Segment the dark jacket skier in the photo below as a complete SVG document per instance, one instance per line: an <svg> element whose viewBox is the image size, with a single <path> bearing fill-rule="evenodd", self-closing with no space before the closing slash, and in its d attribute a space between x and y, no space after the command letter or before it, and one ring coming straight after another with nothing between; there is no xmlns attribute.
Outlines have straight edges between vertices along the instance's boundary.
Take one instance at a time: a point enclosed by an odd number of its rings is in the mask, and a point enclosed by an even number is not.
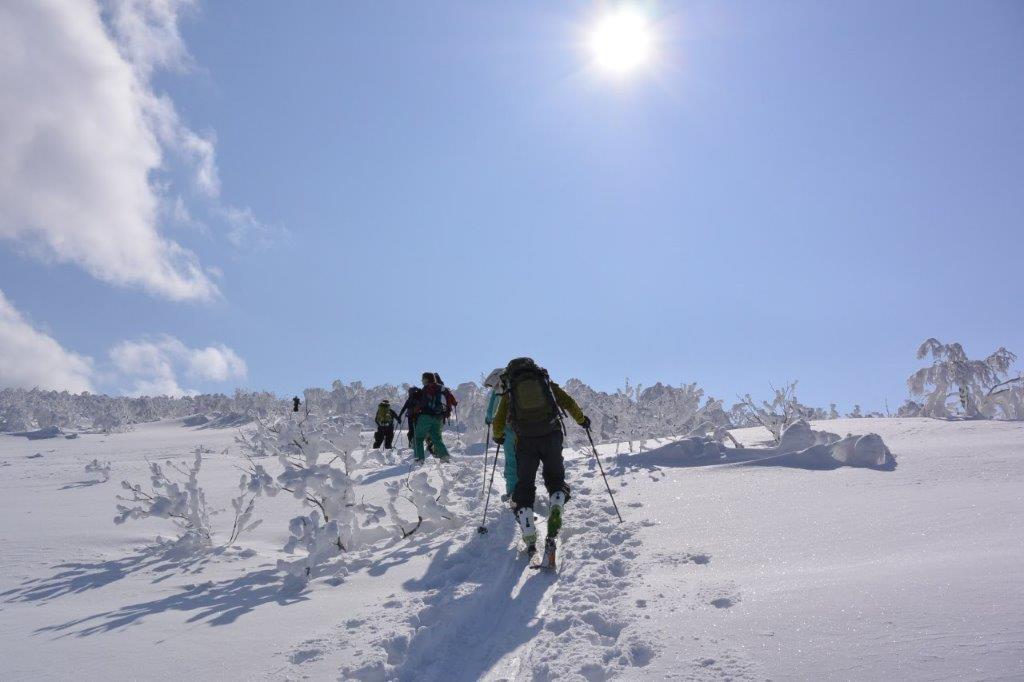
<svg viewBox="0 0 1024 682"><path fill-rule="evenodd" d="M374 441L373 448L379 448L383 442L385 449L392 449L396 423L401 421L399 415L394 412L388 400L382 400L378 406L377 412L375 416L375 421L377 428L374 435Z"/></svg>
<svg viewBox="0 0 1024 682"><path fill-rule="evenodd" d="M591 421L585 416L575 400L550 379L546 371L529 358L516 358L509 363L502 377L506 392L499 401L492 424L493 438L496 443L504 443L506 423L516 436L517 481L513 496L517 516L527 548L532 550L537 540L537 533L533 518L533 508L536 491L536 474L539 466L543 464L543 480L549 496L548 534L545 551L553 556L554 540L561 525L562 509L570 497L570 489L565 480L565 471L562 453L564 430L561 419L563 409L581 426L588 429Z"/></svg>
<svg viewBox="0 0 1024 682"><path fill-rule="evenodd" d="M421 388L413 386L408 389L407 398L399 412L398 419L400 423L404 418L407 418L407 440L409 447L413 447L415 426L417 414L416 409L420 399ZM433 446L428 438L427 443L428 450L433 454Z"/></svg>

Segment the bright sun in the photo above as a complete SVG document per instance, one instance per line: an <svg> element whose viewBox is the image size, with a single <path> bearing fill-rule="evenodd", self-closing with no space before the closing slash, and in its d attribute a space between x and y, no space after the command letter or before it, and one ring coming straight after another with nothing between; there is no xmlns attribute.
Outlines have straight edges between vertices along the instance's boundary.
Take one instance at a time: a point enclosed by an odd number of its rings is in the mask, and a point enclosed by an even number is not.
<svg viewBox="0 0 1024 682"><path fill-rule="evenodd" d="M654 39L652 28L646 18L637 10L627 7L623 7L598 17L589 34L588 46L596 65L605 72L617 76L624 76L634 72L648 63L652 55Z"/></svg>

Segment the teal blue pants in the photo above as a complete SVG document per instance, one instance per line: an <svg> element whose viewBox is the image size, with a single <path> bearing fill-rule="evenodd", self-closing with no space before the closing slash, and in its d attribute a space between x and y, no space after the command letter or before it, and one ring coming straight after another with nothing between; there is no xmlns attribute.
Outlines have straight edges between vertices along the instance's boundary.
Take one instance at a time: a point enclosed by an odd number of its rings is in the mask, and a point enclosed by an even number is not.
<svg viewBox="0 0 1024 682"><path fill-rule="evenodd" d="M443 441L441 433L442 421L441 417L425 414L420 414L416 421L413 447L415 460L425 460L424 440L429 436L433 444L434 456L441 459L448 457L449 453Z"/></svg>
<svg viewBox="0 0 1024 682"><path fill-rule="evenodd" d="M515 446L516 440L514 433L510 429L506 429L506 441L502 446L505 453L505 457L503 473L505 481L506 493L510 495L513 493L517 482L517 463Z"/></svg>

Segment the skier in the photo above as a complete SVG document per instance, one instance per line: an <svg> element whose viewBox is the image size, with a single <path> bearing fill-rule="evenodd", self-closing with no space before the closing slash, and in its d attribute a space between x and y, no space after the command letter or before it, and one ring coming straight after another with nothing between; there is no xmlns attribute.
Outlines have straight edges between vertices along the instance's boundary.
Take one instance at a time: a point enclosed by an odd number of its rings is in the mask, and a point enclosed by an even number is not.
<svg viewBox="0 0 1024 682"><path fill-rule="evenodd" d="M392 449L395 432L395 421L401 422L400 418L391 407L389 401L385 399L380 402L375 417L375 421L377 428L374 437L373 449L380 448L383 442L385 449Z"/></svg>
<svg viewBox="0 0 1024 682"><path fill-rule="evenodd" d="M543 480L549 495L549 512L544 557L539 567L554 568L557 533L561 526L563 505L570 499L570 489L566 482L562 449L564 432L561 410L567 411L582 428L589 429L591 421L585 416L575 400L550 379L546 370L540 367L530 357L512 359L501 376L506 391L501 397L492 422L494 442L504 444L506 421L516 436L517 481L513 496L516 516L529 554L536 552L537 531L534 521L535 480L538 466L543 463Z"/></svg>
<svg viewBox="0 0 1024 682"><path fill-rule="evenodd" d="M450 455L442 439L441 430L443 421L449 417L457 403L450 391L437 381L437 375L432 372L424 372L421 377L423 386L418 395L418 399L415 405L414 458L418 464L425 461L424 440L429 438L433 444L433 454L442 462L450 462Z"/></svg>
<svg viewBox="0 0 1024 682"><path fill-rule="evenodd" d="M506 492L500 497L503 502L511 502L517 479L517 466L515 444L515 433L506 431L504 445L505 460L503 470ZM497 368L484 380L484 386L491 388L491 392L488 402L484 421L488 425L492 425L500 398L506 393L500 378L505 368Z"/></svg>
<svg viewBox="0 0 1024 682"><path fill-rule="evenodd" d="M419 401L420 388L412 385L408 390L407 398L399 413L398 419L400 423L406 415L408 419L407 439L409 447L412 447L414 440L414 434L416 414L416 406Z"/></svg>

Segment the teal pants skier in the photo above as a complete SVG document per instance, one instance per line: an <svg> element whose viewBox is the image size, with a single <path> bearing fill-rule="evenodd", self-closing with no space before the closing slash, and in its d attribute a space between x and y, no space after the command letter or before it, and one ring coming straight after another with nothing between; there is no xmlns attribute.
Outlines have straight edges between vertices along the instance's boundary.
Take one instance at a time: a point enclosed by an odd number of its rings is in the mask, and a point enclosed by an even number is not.
<svg viewBox="0 0 1024 682"><path fill-rule="evenodd" d="M505 442L503 446L505 457L503 472L507 496L511 496L516 486L517 480L516 437L511 430L507 430ZM501 396L497 391L492 390L484 420L487 425L491 424Z"/></svg>
<svg viewBox="0 0 1024 682"><path fill-rule="evenodd" d="M443 441L441 432L442 424L441 417L421 413L417 418L415 425L414 440L413 445L415 459L422 462L425 458L424 440L429 436L433 444L434 456L443 460L447 459L450 455Z"/></svg>

